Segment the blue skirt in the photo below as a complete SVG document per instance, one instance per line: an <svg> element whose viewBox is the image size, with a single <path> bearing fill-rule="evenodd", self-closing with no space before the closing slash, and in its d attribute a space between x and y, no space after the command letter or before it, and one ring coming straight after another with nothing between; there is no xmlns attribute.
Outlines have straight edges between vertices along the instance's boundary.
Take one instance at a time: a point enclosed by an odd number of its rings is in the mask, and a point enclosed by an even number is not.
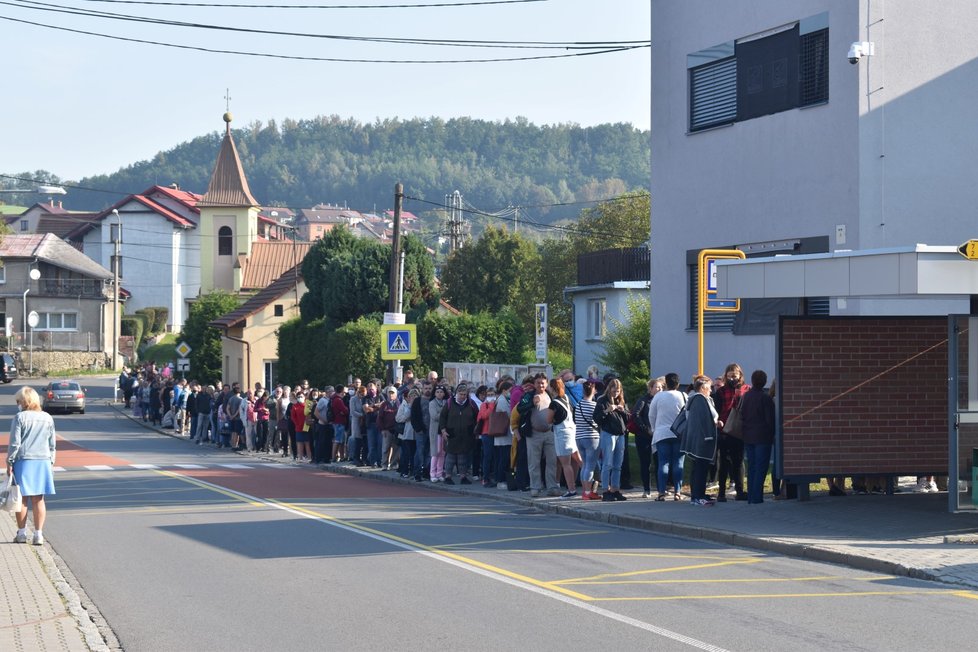
<svg viewBox="0 0 978 652"><path fill-rule="evenodd" d="M56 494L51 463L47 460L31 459L22 459L14 463L14 476L23 496L39 496Z"/></svg>

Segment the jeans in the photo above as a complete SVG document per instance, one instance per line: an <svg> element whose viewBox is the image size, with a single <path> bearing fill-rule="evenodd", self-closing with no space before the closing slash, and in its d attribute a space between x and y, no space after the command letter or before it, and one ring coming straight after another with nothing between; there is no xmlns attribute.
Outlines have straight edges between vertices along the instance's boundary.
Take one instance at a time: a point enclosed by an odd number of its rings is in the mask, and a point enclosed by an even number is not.
<svg viewBox="0 0 978 652"><path fill-rule="evenodd" d="M664 494L670 477L677 495L681 490L683 475L683 466L679 440L675 438L670 438L659 441L655 445L658 456L657 483L657 489L660 494Z"/></svg>
<svg viewBox="0 0 978 652"><path fill-rule="evenodd" d="M197 429L194 434L198 442L202 442L207 441L208 435L208 429L211 424L211 420L208 418L198 418Z"/></svg>
<svg viewBox="0 0 978 652"><path fill-rule="evenodd" d="M462 477L466 477L470 466L470 454L466 452L464 453L446 453L445 458L444 477L451 478L454 472L454 468L457 466L459 473Z"/></svg>
<svg viewBox="0 0 978 652"><path fill-rule="evenodd" d="M495 481L498 484L506 482L509 469L509 463L511 452L511 445L499 446L494 445L493 450Z"/></svg>
<svg viewBox="0 0 978 652"><path fill-rule="evenodd" d="M530 487L532 491L540 491L545 486L548 490L557 489L559 485L556 476L557 461L554 440L552 431L534 432L532 436L526 439L527 468L528 470ZM541 464L542 460L545 464L543 471L545 478L541 478Z"/></svg>
<svg viewBox="0 0 978 652"><path fill-rule="evenodd" d="M599 439L590 437L575 440L581 454L583 463L580 472L580 478L585 492L589 492L593 489L593 484L596 474L600 479L599 443Z"/></svg>
<svg viewBox="0 0 978 652"><path fill-rule="evenodd" d="M398 470L401 476L415 475L419 474L418 469L414 466L415 462L416 440L400 440L401 453Z"/></svg>
<svg viewBox="0 0 978 652"><path fill-rule="evenodd" d="M381 435L376 425L368 425L366 428L366 435L368 448L367 463L370 465L380 466L381 460Z"/></svg>
<svg viewBox="0 0 978 652"><path fill-rule="evenodd" d="M620 489L621 467L623 462L625 437L621 435L614 435L602 430L600 434L600 445L603 461L601 476L601 484L607 490Z"/></svg>
<svg viewBox="0 0 978 652"><path fill-rule="evenodd" d="M495 438L487 435L480 435L481 445L481 474L484 481L488 482L491 477L491 471L494 460L493 450Z"/></svg>
<svg viewBox="0 0 978 652"><path fill-rule="evenodd" d="M426 469L430 470L429 466L430 462L430 437L423 434L416 434L415 444L414 473L416 479L420 479L426 475Z"/></svg>
<svg viewBox="0 0 978 652"><path fill-rule="evenodd" d="M763 503L763 486L770 461L772 444L746 444L745 449L747 464L747 503Z"/></svg>

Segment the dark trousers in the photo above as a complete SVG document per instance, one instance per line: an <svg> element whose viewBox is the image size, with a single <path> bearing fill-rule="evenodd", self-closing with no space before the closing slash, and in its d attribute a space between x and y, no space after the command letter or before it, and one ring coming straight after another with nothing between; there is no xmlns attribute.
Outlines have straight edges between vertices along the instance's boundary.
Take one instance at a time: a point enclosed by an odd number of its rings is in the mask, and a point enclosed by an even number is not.
<svg viewBox="0 0 978 652"><path fill-rule="evenodd" d="M640 473L644 492L651 492L651 474L650 470L653 463L653 455L652 438L639 435L636 435L635 440L636 447L639 459ZM625 465L623 463L623 475ZM622 484L625 484L623 479Z"/></svg>
<svg viewBox="0 0 978 652"><path fill-rule="evenodd" d="M630 473L630 449L629 440L630 434L626 431L623 437L623 443L624 449L623 458L620 476L620 488L627 490L632 488Z"/></svg>
<svg viewBox="0 0 978 652"><path fill-rule="evenodd" d="M289 451L293 459L297 459L296 436L296 432L294 423L290 419L288 425L288 437ZM284 447L284 441L283 443L283 449Z"/></svg>
<svg viewBox="0 0 978 652"><path fill-rule="evenodd" d="M719 485L718 496L724 496L727 486L728 476L733 482L737 496L746 495L743 480L744 444L742 440L726 435L721 434L718 449L719 454L717 476Z"/></svg>
<svg viewBox="0 0 978 652"><path fill-rule="evenodd" d="M267 451L269 424L268 420L256 421L256 441L255 445L257 450L262 451Z"/></svg>
<svg viewBox="0 0 978 652"><path fill-rule="evenodd" d="M745 448L748 466L747 489L747 502L754 504L763 502L763 487L769 466L772 446L771 444L747 444Z"/></svg>
<svg viewBox="0 0 978 652"><path fill-rule="evenodd" d="M416 475L418 470L413 468L414 464L416 448L416 441L412 440L400 440L400 447L401 451L400 454L398 470L401 476Z"/></svg>
<svg viewBox="0 0 978 652"><path fill-rule="evenodd" d="M692 469L690 485L691 495L692 500L706 499L706 483L708 470L712 461L693 457L690 455L686 458L692 460Z"/></svg>
<svg viewBox="0 0 978 652"><path fill-rule="evenodd" d="M506 482L506 476L509 470L509 465L511 446L508 445L504 446L493 446L493 450L495 478L497 484Z"/></svg>
<svg viewBox="0 0 978 652"><path fill-rule="evenodd" d="M526 491L530 489L530 479L528 467L528 457L525 437L521 437L518 442L517 447L515 474L516 485L519 490Z"/></svg>
<svg viewBox="0 0 978 652"><path fill-rule="evenodd" d="M331 462L333 437L334 433L332 425L315 423L314 428L314 438L315 440L313 461L318 464Z"/></svg>
<svg viewBox="0 0 978 652"><path fill-rule="evenodd" d="M481 474L484 481L489 482L492 478L491 471L495 462L493 454L494 444L494 438L486 435L480 435L481 451Z"/></svg>

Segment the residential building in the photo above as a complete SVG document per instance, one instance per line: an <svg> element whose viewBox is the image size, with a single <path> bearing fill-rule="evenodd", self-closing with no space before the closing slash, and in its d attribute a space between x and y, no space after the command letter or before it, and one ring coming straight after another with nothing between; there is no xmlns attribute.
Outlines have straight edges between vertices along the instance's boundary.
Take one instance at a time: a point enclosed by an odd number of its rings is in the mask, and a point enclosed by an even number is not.
<svg viewBox="0 0 978 652"><path fill-rule="evenodd" d="M175 187L152 186L141 193L127 196L68 233L65 237L80 242L83 253L106 268L111 270L113 252L112 231L117 223L121 223L120 267L119 271L123 286L131 295L127 308L131 312L141 308L163 306L168 308L168 329L179 330L187 316L190 304L199 295L201 271L200 240L197 227L201 214L197 205L202 196Z"/></svg>
<svg viewBox="0 0 978 652"><path fill-rule="evenodd" d="M345 225L352 227L364 220L360 212L337 206L323 205L318 205L310 209L300 209L294 223L296 229L297 239L304 241L313 241L319 239L333 228L339 225Z"/></svg>
<svg viewBox="0 0 978 652"><path fill-rule="evenodd" d="M616 329L616 324L626 323L629 313L629 301L648 301L650 263L648 247L637 247L621 249L611 249L578 255L577 285L563 289L565 300L572 304L572 365L575 373L585 375L591 365L601 366L597 359L603 353L605 338Z"/></svg>
<svg viewBox="0 0 978 652"><path fill-rule="evenodd" d="M36 349L67 351L103 351L112 356L113 308L111 286L113 274L53 234L5 235L0 244L0 323L8 328L14 341L12 348L27 347L33 329L33 344ZM38 313L38 324L31 329L28 320L30 312ZM31 279L31 270L37 270L38 279Z"/></svg>
<svg viewBox="0 0 978 652"><path fill-rule="evenodd" d="M13 233L22 235L51 233L61 238L65 238L80 226L95 218L96 213L87 212L69 211L63 208L62 202L55 203L53 201L46 203L36 203L19 214L5 216L6 223Z"/></svg>
<svg viewBox="0 0 978 652"><path fill-rule="evenodd" d="M972 207L978 203L978 185L973 183L973 152L978 150L978 125L972 115L978 92L978 43L971 35L978 13L978 4L965 0L931 3L902 0L854 2L847 0L653 0L651 118L653 203L651 281L653 374L677 371L686 378L697 369L697 253L703 249L739 249L749 257L884 249L926 244L958 244L975 236ZM826 298L745 300L739 313L708 313L705 319L705 373L717 376L731 360L748 369L775 369L774 329L779 314L881 315L970 313L967 298Z"/></svg>

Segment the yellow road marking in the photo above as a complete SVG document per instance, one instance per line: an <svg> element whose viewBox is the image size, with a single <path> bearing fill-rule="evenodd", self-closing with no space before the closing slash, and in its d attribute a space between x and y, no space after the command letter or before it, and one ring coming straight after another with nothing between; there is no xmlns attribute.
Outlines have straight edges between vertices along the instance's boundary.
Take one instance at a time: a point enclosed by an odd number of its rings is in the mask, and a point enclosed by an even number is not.
<svg viewBox="0 0 978 652"><path fill-rule="evenodd" d="M151 495L156 496L168 493L183 493L193 491L189 488L175 488L163 490L151 490L135 492L119 492L102 495L87 495L69 498L58 499L58 503L62 504L69 503L96 503L100 506L114 502L123 502L134 496Z"/></svg>
<svg viewBox="0 0 978 652"><path fill-rule="evenodd" d="M384 532L297 505L274 499L265 499L265 503L249 499L242 495L208 483L202 483L191 477L167 471L157 470L159 474L178 480L224 495L237 501L259 507L266 507L276 505L354 530L366 533L466 565L506 577L527 584L582 601L592 601L592 597L572 590L488 564L402 537Z"/></svg>
<svg viewBox="0 0 978 652"><path fill-rule="evenodd" d="M953 595L962 593L954 590L908 590L904 591L878 591L844 592L804 593L745 594L699 595L685 595L642 597L626 597L592 598L592 602L635 601L664 601L689 600L757 599L810 598L843 597L891 596L914 595Z"/></svg>
<svg viewBox="0 0 978 652"><path fill-rule="evenodd" d="M978 593L966 591L958 591L953 593L957 596L975 600L978 600Z"/></svg>
<svg viewBox="0 0 978 652"><path fill-rule="evenodd" d="M141 508L101 510L73 510L69 512L59 512L59 517L84 517L106 515L135 514L165 514L186 513L191 507L195 513L216 513L230 509L248 509L242 505L215 505L209 501L187 501L180 507L159 507L149 506ZM213 508L206 510L200 508L209 506Z"/></svg>
<svg viewBox="0 0 978 652"><path fill-rule="evenodd" d="M540 550L514 549L509 552L532 554L577 554L584 555L588 557L599 556L612 556L635 557L691 559L700 559L724 561L732 558L728 555L706 555L682 553L647 553L625 552L599 551L575 549L546 549ZM736 557L736 559L741 559L741 557Z"/></svg>
<svg viewBox="0 0 978 652"><path fill-rule="evenodd" d="M509 531L564 532L580 532L579 530L567 529L552 529L528 526L529 527L502 525L479 525L467 524L463 527L467 529L508 530ZM402 520L411 520L411 518L396 517L389 519L358 519L357 523L366 523L398 525ZM423 527L456 528L460 527L458 523L429 523ZM572 552L583 554L589 554L588 550L576 550Z"/></svg>
<svg viewBox="0 0 978 652"><path fill-rule="evenodd" d="M688 565L619 573L608 573L585 577L556 580L551 583L560 585L567 584L573 584L592 580L596 580L652 574L726 566L730 565L751 564L758 563L763 560L756 558L744 558L712 563Z"/></svg>
<svg viewBox="0 0 978 652"><path fill-rule="evenodd" d="M578 531L559 533L553 534L553 533L529 536L504 538L500 539L439 545L435 548L444 549L458 547L483 545L516 541L534 540L537 539L562 537L606 533L604 530L594 530L592 531Z"/></svg>
<svg viewBox="0 0 978 652"><path fill-rule="evenodd" d="M812 577L782 578L758 578L752 579L748 578L712 579L671 579L649 580L626 580L596 581L586 581L574 582L575 585L624 585L633 584L637 585L676 584L751 583L770 583L824 581L842 580L874 582L895 579L895 576L862 577L855 578L842 576L814 576Z"/></svg>

